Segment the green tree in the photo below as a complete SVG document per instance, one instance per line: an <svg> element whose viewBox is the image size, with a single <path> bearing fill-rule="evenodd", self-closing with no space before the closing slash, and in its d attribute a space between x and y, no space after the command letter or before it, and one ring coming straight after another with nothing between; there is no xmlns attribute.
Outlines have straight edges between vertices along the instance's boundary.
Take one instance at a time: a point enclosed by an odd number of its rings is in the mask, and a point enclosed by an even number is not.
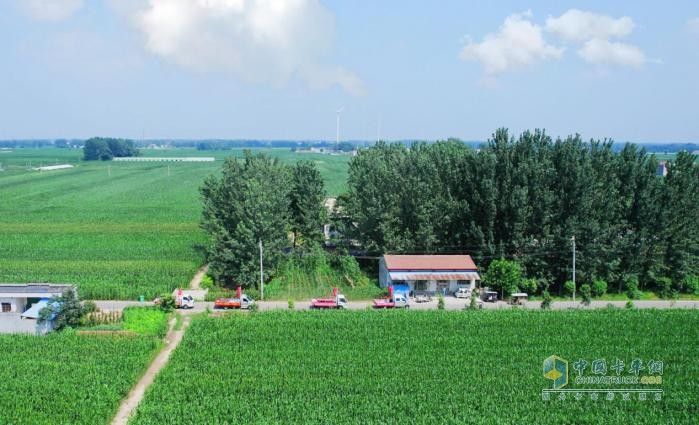
<svg viewBox="0 0 699 425"><path fill-rule="evenodd" d="M77 294L74 289L66 289L61 296L52 298L47 307L44 307L39 313L38 323L42 324L48 322L53 322L53 330L60 331L67 328L75 328L80 326L82 317L92 308L90 307L84 308L81 303Z"/></svg>
<svg viewBox="0 0 699 425"><path fill-rule="evenodd" d="M259 252L258 243L262 241L264 251L265 279L269 279L275 269L284 255L284 249L289 246L288 232L289 228L289 174L287 169L275 159L264 153L254 154L247 150L242 160L231 157L227 158L223 165L220 177L211 176L205 181L201 191L203 202L202 228L211 236L208 252L210 272L218 282L228 286L239 285L253 288L259 281Z"/></svg>
<svg viewBox="0 0 699 425"><path fill-rule="evenodd" d="M485 284L497 291L501 291L501 297L504 298L505 296L518 291L519 284L522 282L522 273L520 265L516 262L502 259L500 260L496 260L491 263L483 277Z"/></svg>
<svg viewBox="0 0 699 425"><path fill-rule="evenodd" d="M84 160L88 161L89 160L110 160L114 157L106 141L102 139L93 138L86 141L83 148Z"/></svg>
<svg viewBox="0 0 699 425"><path fill-rule="evenodd" d="M291 168L291 182L289 194L290 218L294 247L303 244L321 244L325 238L322 229L327 222L327 212L324 204L326 195L322 177L315 164L309 161L301 161Z"/></svg>

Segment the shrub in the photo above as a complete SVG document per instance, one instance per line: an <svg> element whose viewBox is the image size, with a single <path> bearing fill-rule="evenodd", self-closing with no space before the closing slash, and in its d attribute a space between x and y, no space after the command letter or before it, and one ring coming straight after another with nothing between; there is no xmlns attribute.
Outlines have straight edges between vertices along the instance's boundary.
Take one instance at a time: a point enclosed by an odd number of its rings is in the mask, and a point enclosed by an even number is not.
<svg viewBox="0 0 699 425"><path fill-rule="evenodd" d="M445 308L445 304L444 297L440 294L438 297L438 304L437 308L440 310L444 310Z"/></svg>
<svg viewBox="0 0 699 425"><path fill-rule="evenodd" d="M682 281L683 286L688 294L692 294L699 295L699 276L686 276Z"/></svg>
<svg viewBox="0 0 699 425"><path fill-rule="evenodd" d="M641 292L638 290L639 286L638 277L632 276L627 280L626 285L626 290L628 298L632 300L641 298Z"/></svg>
<svg viewBox="0 0 699 425"><path fill-rule="evenodd" d="M211 289L215 287L215 284L213 279L210 275L206 274L205 274L201 281L200 286L205 289Z"/></svg>
<svg viewBox="0 0 699 425"><path fill-rule="evenodd" d="M259 300L261 299L259 290L255 288L248 288L243 291L246 295L254 300Z"/></svg>
<svg viewBox="0 0 699 425"><path fill-rule="evenodd" d="M600 297L602 296L607 292L608 286L607 282L603 280L599 279L594 281L591 290L592 288L592 295L596 297Z"/></svg>
<svg viewBox="0 0 699 425"><path fill-rule="evenodd" d="M634 304L632 300L630 300L632 299L628 300L625 306L627 309L631 309L634 308Z"/></svg>
<svg viewBox="0 0 699 425"><path fill-rule="evenodd" d="M677 298L678 294L677 290L673 287L671 278L665 277L661 277L657 279L657 286L659 290L659 296L664 299Z"/></svg>
<svg viewBox="0 0 699 425"><path fill-rule="evenodd" d="M253 312L257 312L259 309L259 305L258 303L254 303L249 306L249 311L255 313Z"/></svg>
<svg viewBox="0 0 699 425"><path fill-rule="evenodd" d="M564 290L566 294L572 296L573 292L574 294L575 288L576 286L574 282L569 280L564 283Z"/></svg>
<svg viewBox="0 0 699 425"><path fill-rule="evenodd" d="M550 294L547 290L542 291L542 296L541 309L550 309L552 305L552 298Z"/></svg>
<svg viewBox="0 0 699 425"><path fill-rule="evenodd" d="M469 309L474 310L475 310L478 308L477 297L478 296L476 291L474 289L471 293L470 303L469 305Z"/></svg>
<svg viewBox="0 0 699 425"><path fill-rule="evenodd" d="M531 295L535 294L539 284L538 280L534 278L529 278L531 279L526 279L522 281L520 285L520 289L524 292L530 295Z"/></svg>
<svg viewBox="0 0 699 425"><path fill-rule="evenodd" d="M83 315L96 312L97 311L97 307L94 301L90 300L86 301L84 301L82 305L83 307Z"/></svg>
<svg viewBox="0 0 699 425"><path fill-rule="evenodd" d="M159 298L159 302L158 306L162 311L166 313L171 312L175 309L176 305L174 297L170 294L161 294Z"/></svg>
<svg viewBox="0 0 699 425"><path fill-rule="evenodd" d="M294 299L288 299L288 309L292 310L295 309Z"/></svg>
<svg viewBox="0 0 699 425"><path fill-rule="evenodd" d="M588 284L583 284L580 288L580 292L582 300L581 299L581 304L586 305L586 306L590 305L592 296L592 290L590 285Z"/></svg>

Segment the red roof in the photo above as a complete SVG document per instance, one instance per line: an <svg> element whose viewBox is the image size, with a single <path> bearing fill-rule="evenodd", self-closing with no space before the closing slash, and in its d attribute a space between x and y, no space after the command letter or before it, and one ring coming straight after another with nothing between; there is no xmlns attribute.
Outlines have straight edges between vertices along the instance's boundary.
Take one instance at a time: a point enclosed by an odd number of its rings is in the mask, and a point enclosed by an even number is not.
<svg viewBox="0 0 699 425"><path fill-rule="evenodd" d="M387 270L476 270L477 267L469 255L384 255Z"/></svg>

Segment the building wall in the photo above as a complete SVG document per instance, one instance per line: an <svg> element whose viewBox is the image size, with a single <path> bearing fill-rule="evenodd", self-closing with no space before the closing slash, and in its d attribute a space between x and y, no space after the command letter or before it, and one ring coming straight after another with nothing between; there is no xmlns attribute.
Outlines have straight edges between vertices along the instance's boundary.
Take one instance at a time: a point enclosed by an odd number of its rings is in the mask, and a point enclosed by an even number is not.
<svg viewBox="0 0 699 425"><path fill-rule="evenodd" d="M11 307L10 313L21 313L25 311L26 307L26 298L0 298L0 304L9 303Z"/></svg>
<svg viewBox="0 0 699 425"><path fill-rule="evenodd" d="M392 284L392 283L388 269L387 270L385 259L382 257L379 262L379 280L380 286L385 288Z"/></svg>

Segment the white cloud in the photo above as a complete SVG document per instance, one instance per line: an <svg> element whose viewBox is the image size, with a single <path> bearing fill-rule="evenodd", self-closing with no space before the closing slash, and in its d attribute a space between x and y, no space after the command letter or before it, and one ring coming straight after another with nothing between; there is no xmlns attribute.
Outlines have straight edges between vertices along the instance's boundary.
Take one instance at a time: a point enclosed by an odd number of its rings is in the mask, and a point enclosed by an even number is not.
<svg viewBox="0 0 699 425"><path fill-rule="evenodd" d="M229 72L248 82L264 82L282 85L292 78L299 78L315 89L336 85L353 94L361 94L364 89L363 82L353 73L339 66L323 64L321 59L331 48L334 35L334 16L316 0L154 0L128 1L126 7L117 0L111 0L112 5L127 15L144 36L146 49L150 52L186 68L206 72Z"/></svg>
<svg viewBox="0 0 699 425"><path fill-rule="evenodd" d="M695 35L699 36L699 17L697 17L690 19L687 23L687 27L689 31Z"/></svg>
<svg viewBox="0 0 699 425"><path fill-rule="evenodd" d="M542 28L529 20L531 12L523 14L513 14L507 17L497 33L487 34L480 43L469 40L468 44L464 46L459 55L461 59L478 61L483 65L486 76L493 77L510 69L531 64L539 60L551 58L561 58L564 49L547 44L542 35Z"/></svg>
<svg viewBox="0 0 699 425"><path fill-rule="evenodd" d="M63 20L73 15L76 11L82 7L84 0L18 0L21 8L27 15L37 20L56 21Z"/></svg>
<svg viewBox="0 0 699 425"><path fill-rule="evenodd" d="M581 49L578 50L578 55L588 62L594 64L602 66L629 66L639 68L643 66L647 61L645 54L637 47L629 44L618 42L611 42L607 40L593 39L586 42Z"/></svg>
<svg viewBox="0 0 699 425"><path fill-rule="evenodd" d="M621 38L630 34L633 30L635 25L632 19L626 16L616 19L606 15L575 9L570 9L558 18L550 17L546 20L546 30L557 35L566 40L573 42L582 43L592 39L599 39L606 40L610 38Z"/></svg>
<svg viewBox="0 0 699 425"><path fill-rule="evenodd" d="M567 41L582 45L577 51L579 56L589 63L602 67L627 66L638 68L642 67L647 61L645 53L637 46L627 43L613 41L609 39L617 39L629 36L635 28L635 24L631 18L627 16L617 18L597 13L575 9L571 9L558 17L548 17L545 27L547 31L556 35Z"/></svg>

